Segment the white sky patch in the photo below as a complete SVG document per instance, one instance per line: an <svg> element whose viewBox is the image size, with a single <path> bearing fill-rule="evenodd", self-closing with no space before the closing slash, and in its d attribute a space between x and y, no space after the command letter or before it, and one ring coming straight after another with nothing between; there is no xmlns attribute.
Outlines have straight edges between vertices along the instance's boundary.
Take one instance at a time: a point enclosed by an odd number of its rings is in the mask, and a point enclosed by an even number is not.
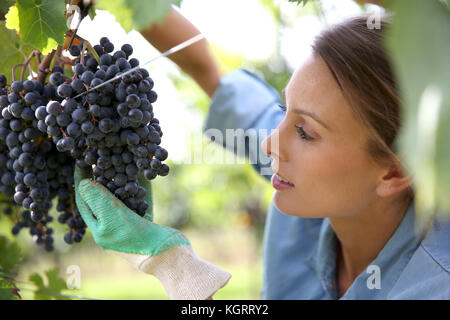
<svg viewBox="0 0 450 320"><path fill-rule="evenodd" d="M240 54L251 60L267 60L273 54L276 47L276 27L271 14L261 5L259 0L183 0L181 7L181 12L185 16L211 41L219 45L229 52Z"/></svg>

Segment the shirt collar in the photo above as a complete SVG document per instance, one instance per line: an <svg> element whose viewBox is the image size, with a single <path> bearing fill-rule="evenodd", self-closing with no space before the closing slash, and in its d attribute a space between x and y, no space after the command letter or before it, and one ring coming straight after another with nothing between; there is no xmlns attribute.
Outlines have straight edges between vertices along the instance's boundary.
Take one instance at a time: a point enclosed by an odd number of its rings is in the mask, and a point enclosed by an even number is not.
<svg viewBox="0 0 450 320"><path fill-rule="evenodd" d="M385 299L387 295L394 285L401 273L420 243L425 231L425 223L415 217L415 208L414 201L411 202L399 226L375 259L368 265L377 267L380 272L380 280L381 288L369 289L368 283L374 272L369 272L369 268L358 276L341 299ZM337 299L338 295L336 281L336 252L338 241L337 237L327 217L323 222L321 228L317 247L312 253L309 259L308 264L315 270L318 277L324 290L331 299Z"/></svg>

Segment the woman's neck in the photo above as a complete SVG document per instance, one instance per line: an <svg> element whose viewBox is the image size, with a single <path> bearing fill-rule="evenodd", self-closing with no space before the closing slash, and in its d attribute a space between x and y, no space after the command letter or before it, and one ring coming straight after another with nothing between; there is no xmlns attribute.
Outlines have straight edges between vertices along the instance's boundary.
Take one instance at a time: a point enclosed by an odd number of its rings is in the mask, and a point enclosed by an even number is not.
<svg viewBox="0 0 450 320"><path fill-rule="evenodd" d="M394 233L401 222L408 208L411 201L405 201L394 203L385 201L381 201L371 206L364 212L356 216L349 217L329 218L330 223L337 236L339 242L336 265L337 282L339 287L339 296L342 296L357 276L362 273L377 256Z"/></svg>

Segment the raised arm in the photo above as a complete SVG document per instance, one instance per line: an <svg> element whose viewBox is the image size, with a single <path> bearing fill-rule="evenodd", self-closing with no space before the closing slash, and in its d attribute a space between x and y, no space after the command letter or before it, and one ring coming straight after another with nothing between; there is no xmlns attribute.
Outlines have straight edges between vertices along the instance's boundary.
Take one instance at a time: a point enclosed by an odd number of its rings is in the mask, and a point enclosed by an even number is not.
<svg viewBox="0 0 450 320"><path fill-rule="evenodd" d="M212 97L219 83L220 75L218 66L211 53L207 40L204 39L168 57L174 62L186 73L193 78L202 89L211 97ZM188 20L176 10L172 8L166 19L160 24L155 24L148 28L140 31L146 40L148 40L158 51L163 52L180 43L200 33L200 31Z"/></svg>

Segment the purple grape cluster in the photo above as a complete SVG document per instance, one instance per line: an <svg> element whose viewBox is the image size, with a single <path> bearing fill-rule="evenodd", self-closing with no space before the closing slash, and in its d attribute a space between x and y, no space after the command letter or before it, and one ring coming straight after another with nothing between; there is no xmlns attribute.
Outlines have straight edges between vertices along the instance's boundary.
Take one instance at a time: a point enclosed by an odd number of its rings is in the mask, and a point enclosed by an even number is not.
<svg viewBox="0 0 450 320"><path fill-rule="evenodd" d="M75 165L92 172L93 178L108 189L132 210L143 217L150 204L144 200L147 191L139 182L140 177L150 180L169 174L169 166L163 162L168 158L168 151L160 146L162 134L158 119L154 117L153 104L157 99L157 94L153 89L154 83L147 70L139 67L139 60L130 57L134 51L130 44L123 45L120 50L114 52L114 46L105 36L94 48L99 60L95 58L93 52L85 51L82 44L70 47L69 52L74 56L73 77L67 78L62 67L54 67L45 85L36 80L15 81L8 86L6 76L0 74L0 192L8 204L4 212L10 215L16 211L16 223L11 233L18 234L22 228L29 228L30 233L38 244L43 244L47 251L53 250L53 229L47 225L54 220L49 213L53 200L57 199L58 222L69 226L63 240L68 243L80 242L85 234L86 226L75 205L74 192L74 173ZM136 70L96 89L91 89L132 69Z"/></svg>
<svg viewBox="0 0 450 320"><path fill-rule="evenodd" d="M139 61L135 58L129 59L133 51L131 45L126 44L112 54L114 46L105 36L94 48L99 57L99 65L95 58L87 52L82 52L82 46L71 50L72 54L80 52L80 56L73 68L75 75L71 81L65 81L62 74L54 73L50 79L51 84L57 87L57 95L64 98L63 102L52 100L45 106L40 106L35 113L38 120L38 127L50 134L59 152L69 152L80 168L91 169L95 180L106 187L132 210L142 217L150 205L144 200L146 189L139 184L138 178L141 174L150 181L158 175L165 176L169 171L168 165L162 162L169 156L165 148L160 147L162 132L158 120L154 116L152 104L157 100L157 94L153 89L154 83L147 70L141 68L95 90L89 90L139 65Z"/></svg>
<svg viewBox="0 0 450 320"><path fill-rule="evenodd" d="M45 249L49 251L53 250L53 229L47 226L54 219L49 213L53 199L58 198L57 210L68 217L76 219L78 223L69 228L68 234L78 238L85 233L85 225L73 204L73 174L75 166L75 160L67 153L58 152L56 146L47 133L39 130L38 121L35 116L35 112L41 105L45 104L57 94L54 87L50 85L43 86L38 80L14 81L7 89L5 76L0 75L0 106L1 110L0 119L0 192L8 199L5 213L10 215L13 211L12 206L19 206L26 209L16 216L16 223L12 230L13 234L18 234L21 229L29 228L30 233L38 244L44 244ZM55 72L60 70L56 67Z"/></svg>

